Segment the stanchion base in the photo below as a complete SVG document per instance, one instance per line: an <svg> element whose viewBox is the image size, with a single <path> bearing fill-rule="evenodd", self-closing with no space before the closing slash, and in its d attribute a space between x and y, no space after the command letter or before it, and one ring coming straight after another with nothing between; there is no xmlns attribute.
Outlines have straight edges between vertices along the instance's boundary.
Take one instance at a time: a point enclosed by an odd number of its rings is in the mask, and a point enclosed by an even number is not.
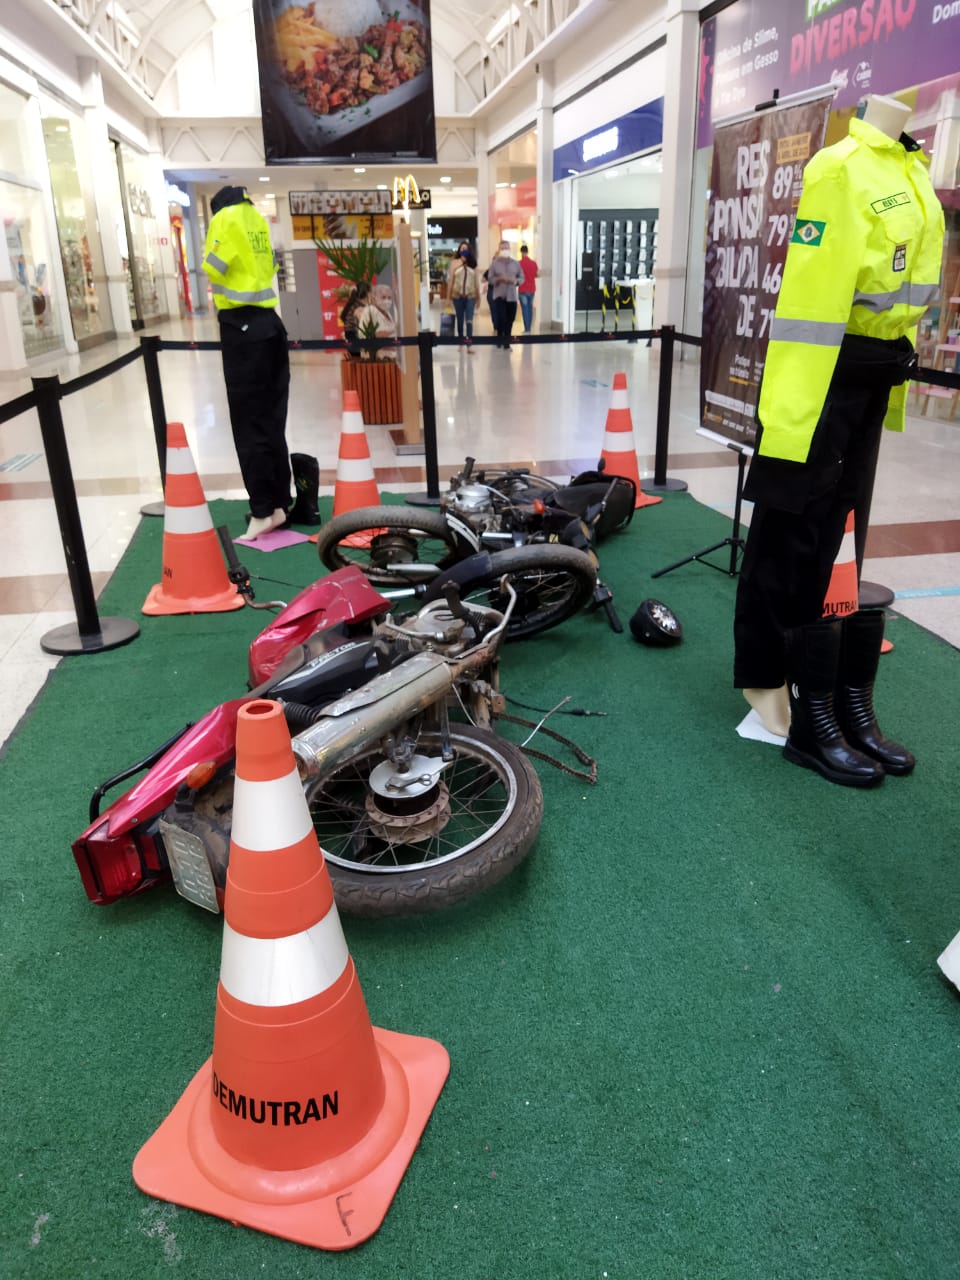
<svg viewBox="0 0 960 1280"><path fill-rule="evenodd" d="M404 505L439 507L441 504L441 495L431 496L428 491L403 494Z"/></svg>
<svg viewBox="0 0 960 1280"><path fill-rule="evenodd" d="M165 506L163 500L146 504L140 509L140 514L144 516L157 517L164 517L165 513Z"/></svg>
<svg viewBox="0 0 960 1280"><path fill-rule="evenodd" d="M69 655L100 652L119 647L133 641L140 633L140 628L133 620L121 617L99 618L100 631L89 635L81 635L77 623L67 624L49 631L41 637L40 646L44 652L57 655Z"/></svg>
<svg viewBox="0 0 960 1280"><path fill-rule="evenodd" d="M859 585L858 600L859 608L884 608L893 603L895 596L894 591L884 585L862 580Z"/></svg>
<svg viewBox="0 0 960 1280"><path fill-rule="evenodd" d="M662 484L642 482L644 493L650 493L679 492L687 491L688 487L687 483L681 480L667 477Z"/></svg>

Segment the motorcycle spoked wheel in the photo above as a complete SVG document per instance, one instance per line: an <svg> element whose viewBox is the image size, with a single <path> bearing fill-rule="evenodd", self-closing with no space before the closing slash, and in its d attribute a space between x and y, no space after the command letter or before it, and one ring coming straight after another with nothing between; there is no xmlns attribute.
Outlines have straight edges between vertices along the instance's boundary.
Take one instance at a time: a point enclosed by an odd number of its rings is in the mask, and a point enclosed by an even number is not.
<svg viewBox="0 0 960 1280"><path fill-rule="evenodd" d="M331 571L355 564L374 585L399 587L431 581L437 571L447 568L461 558L457 538L442 515L433 511L402 506L361 507L330 520L318 531L317 550L322 563ZM363 546L346 546L343 540L357 534L368 535ZM401 570L397 565L412 565L413 569Z"/></svg>
<svg viewBox="0 0 960 1280"><path fill-rule="evenodd" d="M368 798L376 803L368 779L383 757L375 751L348 762L332 775L307 786L306 794L314 826L325 854L338 906L347 914L369 917L405 916L439 910L464 902L500 881L526 857L539 832L543 814L543 800L539 777L517 745L469 725L450 725L450 740L457 757L443 771L445 821L418 826L416 813L407 817L416 838L406 841L399 829L388 836L371 813ZM440 756L440 736L434 729L419 735L418 754Z"/></svg>
<svg viewBox="0 0 960 1280"><path fill-rule="evenodd" d="M591 600L597 581L596 569L587 555L577 549L554 543L532 543L494 553L491 557L491 573L476 583L465 583L461 591L463 601L487 605L502 611L508 600L500 591L499 581L506 574L518 595L505 635L507 641L529 638L561 623L580 611Z"/></svg>
<svg viewBox="0 0 960 1280"><path fill-rule="evenodd" d="M343 913L374 918L433 912L465 901L501 880L524 859L538 835L543 815L542 789L536 772L517 746L491 732L456 723L450 726L450 739L457 758L443 772L449 816L442 830L419 841L386 840L375 833L367 805L370 773L384 758L377 750L348 761L331 776L307 785L307 801L339 906ZM203 840L221 900L226 881L232 824L233 769L223 769L212 782L198 792L180 794L172 819L180 826ZM440 735L434 730L420 733L417 753L440 756Z"/></svg>

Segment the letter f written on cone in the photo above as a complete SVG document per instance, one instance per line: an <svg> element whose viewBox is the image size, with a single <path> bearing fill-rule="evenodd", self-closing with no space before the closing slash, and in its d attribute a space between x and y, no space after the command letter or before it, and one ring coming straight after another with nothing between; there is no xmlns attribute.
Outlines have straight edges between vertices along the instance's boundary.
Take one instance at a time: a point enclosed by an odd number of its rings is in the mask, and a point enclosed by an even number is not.
<svg viewBox="0 0 960 1280"><path fill-rule="evenodd" d="M234 814L224 907L224 930L212 1056L200 1069L166 1120L138 1153L133 1166L134 1181L145 1193L303 1244L330 1250L349 1249L371 1236L382 1224L450 1070L446 1050L433 1040L373 1028L334 903L332 887L301 785L280 703L256 699L241 708L238 717Z"/></svg>

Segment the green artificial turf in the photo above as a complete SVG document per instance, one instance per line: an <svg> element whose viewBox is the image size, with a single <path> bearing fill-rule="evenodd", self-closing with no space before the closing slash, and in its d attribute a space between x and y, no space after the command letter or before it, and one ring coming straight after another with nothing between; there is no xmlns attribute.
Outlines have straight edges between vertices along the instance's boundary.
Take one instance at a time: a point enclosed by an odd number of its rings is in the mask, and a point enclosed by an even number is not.
<svg viewBox="0 0 960 1280"><path fill-rule="evenodd" d="M255 612L141 619L139 608L160 570L162 521L145 519L100 602L100 614L138 617L143 634L123 649L61 662L0 761L3 889L0 1272L5 1278L354 1277L361 1280L604 1280L947 1277L960 1275L956 1190L960 1131L960 999L938 972L936 956L960 929L956 763L957 651L906 620L891 618L876 699L884 727L917 751L917 772L867 792L837 787L784 761L778 749L735 736L747 704L731 687L733 579L694 563L653 582L650 572L726 535L729 521L675 493L601 548L602 567L624 621L647 595L665 599L684 624L679 648L648 650L590 613L503 653L502 682L507 695L548 708L562 699L606 715L549 722L599 760L595 788L540 763L546 818L531 858L489 894L447 913L401 921L343 921L374 1023L440 1040L451 1054L451 1075L380 1232L356 1251L324 1254L146 1197L132 1183L131 1161L210 1052L222 923L162 888L104 909L87 902L70 851L95 786L216 702L245 690L247 644L269 616ZM283 583L256 583L259 599L286 598L319 572L310 544L269 555L243 550L247 567ZM242 527L242 503L213 503L214 519Z"/></svg>

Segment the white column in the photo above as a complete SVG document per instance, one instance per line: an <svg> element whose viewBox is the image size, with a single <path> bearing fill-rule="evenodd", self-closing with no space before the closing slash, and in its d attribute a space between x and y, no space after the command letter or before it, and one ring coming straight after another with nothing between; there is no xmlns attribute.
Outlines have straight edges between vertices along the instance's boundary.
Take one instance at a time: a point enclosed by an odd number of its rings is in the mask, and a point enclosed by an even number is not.
<svg viewBox="0 0 960 1280"><path fill-rule="evenodd" d="M176 268L176 255L173 242L166 188L166 179L163 169L162 140L158 121L146 121L146 128L150 149L147 156L151 203L154 211L157 241L157 257L161 287L160 294L164 315L177 319L181 313L181 307Z"/></svg>
<svg viewBox="0 0 960 1280"><path fill-rule="evenodd" d="M699 41L699 0L667 0L666 82L668 89L664 102L663 143L664 165L659 215L659 229L655 275L654 328L666 323L681 327L684 307L693 165L696 138Z"/></svg>
<svg viewBox="0 0 960 1280"><path fill-rule="evenodd" d="M133 333L128 296L127 276L124 270L118 229L123 227L121 196L113 147L109 137L101 77L97 60L90 58L79 58L77 62L83 95L83 113L88 139L96 214L102 246L106 279L114 330L119 337Z"/></svg>
<svg viewBox="0 0 960 1280"><path fill-rule="evenodd" d="M537 89L537 110L536 114L537 142L536 162L537 166L537 238L535 256L539 266L536 297L538 325L545 327L549 325L554 313L555 268L554 263L554 200L553 167L554 134L553 125L554 85L554 65L550 62L540 62Z"/></svg>
<svg viewBox="0 0 960 1280"><path fill-rule="evenodd" d="M493 189L492 168L488 153L488 134L485 126L478 123L476 135L477 185L477 219L478 223L477 256L481 270L485 269L491 259L493 252L489 234L490 216L490 197Z"/></svg>

